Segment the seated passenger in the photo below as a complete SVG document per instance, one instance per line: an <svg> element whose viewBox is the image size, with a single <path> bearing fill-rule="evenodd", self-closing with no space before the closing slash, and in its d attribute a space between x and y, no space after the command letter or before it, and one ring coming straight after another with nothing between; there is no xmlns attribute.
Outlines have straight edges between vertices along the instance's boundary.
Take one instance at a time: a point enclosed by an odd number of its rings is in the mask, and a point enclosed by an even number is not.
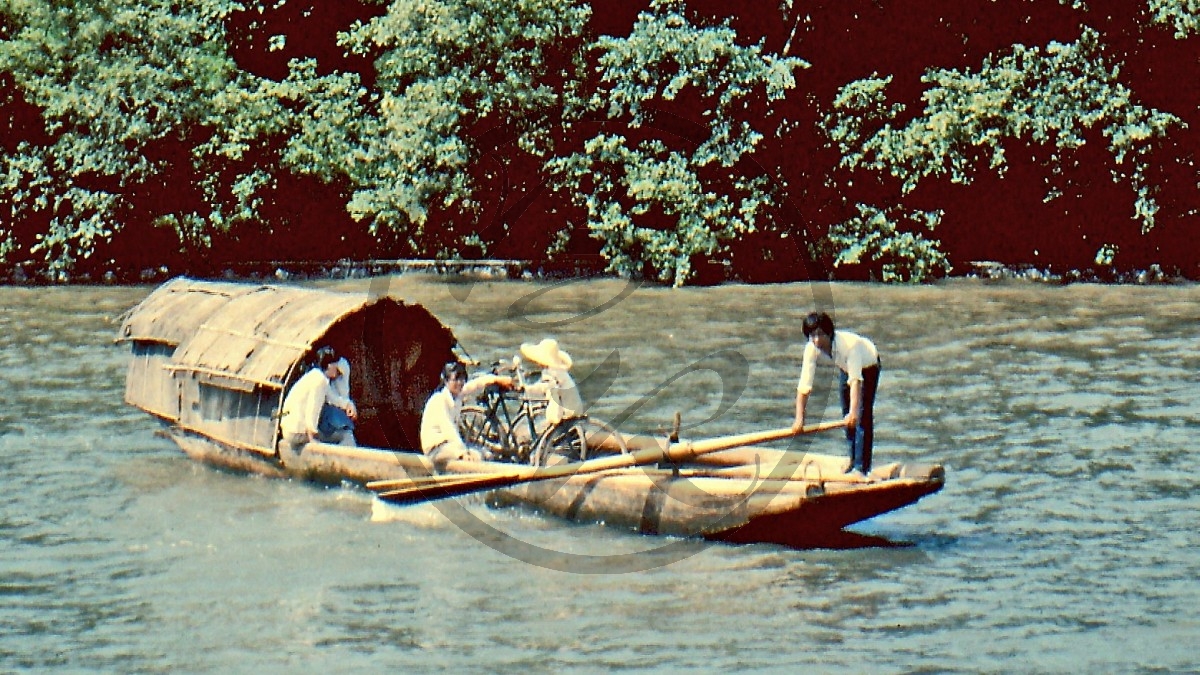
<svg viewBox="0 0 1200 675"><path fill-rule="evenodd" d="M331 442L337 442L347 445L357 445L353 433L357 416L357 409L349 394L350 390L350 365L345 357L340 357L336 363L339 373L331 382L326 398L326 405L322 407L318 428L319 432L329 438L342 438Z"/></svg>
<svg viewBox="0 0 1200 675"><path fill-rule="evenodd" d="M340 359L331 348L325 347L318 351L316 364L295 383L284 399L280 425L283 438L296 447L315 440L327 443L340 443L346 445L355 445L353 430L357 411L352 401L335 390L333 382L344 377L345 391L348 395L349 366L345 359Z"/></svg>
<svg viewBox="0 0 1200 675"><path fill-rule="evenodd" d="M459 422L464 398L478 396L488 385L497 384L507 389L513 388L513 378L489 374L479 376L468 381L466 368L460 361L445 364L441 377L442 386L431 395L424 408L421 421L420 438L422 452L438 463L456 460L479 461L484 458L483 452L476 448L468 448L459 431Z"/></svg>
<svg viewBox="0 0 1200 675"><path fill-rule="evenodd" d="M535 398L543 398L547 400L546 419L549 424L556 424L562 420L581 416L585 408L577 386L568 371L574 363L568 353L560 349L557 341L551 338L547 338L536 344L528 343L522 344L520 351L525 358L542 367L540 381L526 386L525 390L528 395Z"/></svg>

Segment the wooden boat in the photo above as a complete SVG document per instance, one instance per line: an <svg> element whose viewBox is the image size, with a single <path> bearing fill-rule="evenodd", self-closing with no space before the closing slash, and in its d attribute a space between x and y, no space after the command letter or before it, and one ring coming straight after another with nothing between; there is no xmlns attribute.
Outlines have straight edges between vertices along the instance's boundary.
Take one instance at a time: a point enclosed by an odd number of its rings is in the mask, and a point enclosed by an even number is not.
<svg viewBox="0 0 1200 675"><path fill-rule="evenodd" d="M160 420L165 434L193 459L228 469L335 484L417 479L439 473L464 474L504 472L515 465L495 462L455 462L436 468L416 449L421 411L428 395L436 388L442 364L456 358L454 334L424 307L387 297L284 286L201 281L179 277L159 287L123 317L117 341L132 346L124 400ZM686 466L639 466L519 484L492 492L491 501L525 505L568 520L603 523L647 533L745 543L768 542L799 547L817 545L844 527L909 504L943 488L945 471L939 466L893 464L875 469L869 477L856 479L842 475L843 458L747 446L705 456ZM330 345L351 361L352 395L358 406L357 447L312 442L298 449L279 439L279 413L285 393L320 346ZM631 436L623 439L630 448L667 447L664 439Z"/></svg>

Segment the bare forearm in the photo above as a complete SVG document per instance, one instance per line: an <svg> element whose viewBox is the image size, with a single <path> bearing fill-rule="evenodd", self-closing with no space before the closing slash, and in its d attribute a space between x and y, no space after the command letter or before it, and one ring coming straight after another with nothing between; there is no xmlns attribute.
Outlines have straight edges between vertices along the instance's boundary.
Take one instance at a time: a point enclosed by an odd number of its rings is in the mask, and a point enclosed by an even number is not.
<svg viewBox="0 0 1200 675"><path fill-rule="evenodd" d="M793 429L798 429L804 427L806 405L809 394L805 393L797 393L795 404L795 411Z"/></svg>

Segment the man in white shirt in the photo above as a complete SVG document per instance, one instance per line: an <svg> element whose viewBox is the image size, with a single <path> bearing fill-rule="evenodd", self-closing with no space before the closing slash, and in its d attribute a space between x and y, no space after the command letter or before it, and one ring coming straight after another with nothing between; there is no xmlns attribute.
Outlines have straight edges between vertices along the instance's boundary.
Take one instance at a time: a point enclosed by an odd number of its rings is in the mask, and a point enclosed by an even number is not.
<svg viewBox="0 0 1200 675"><path fill-rule="evenodd" d="M438 463L456 460L480 461L484 457L480 450L467 447L459 431L459 422L464 398L476 396L489 385L496 384L508 389L513 387L513 378L488 374L468 380L465 366L460 361L445 364L441 378L442 386L430 396L423 410L420 432L420 440L422 452Z"/></svg>
<svg viewBox="0 0 1200 675"><path fill-rule="evenodd" d="M353 431L353 418L357 415L354 405L347 395L342 401L331 383L340 377L347 378L346 391L348 395L348 363L343 359L339 359L333 349L323 348L317 351L317 363L295 383L285 398L281 414L280 428L283 438L293 445L302 445L315 440L330 443L354 444Z"/></svg>
<svg viewBox="0 0 1200 675"><path fill-rule="evenodd" d="M807 341L804 352L802 370L797 389L793 430L798 431L805 425L805 408L815 380L815 367L818 359L835 364L840 370L841 398L850 456L847 472L858 471L865 475L870 471L873 441L873 408L881 369L880 360L875 346L869 339L847 331L835 331L833 321L826 313L814 313L807 315L802 327Z"/></svg>

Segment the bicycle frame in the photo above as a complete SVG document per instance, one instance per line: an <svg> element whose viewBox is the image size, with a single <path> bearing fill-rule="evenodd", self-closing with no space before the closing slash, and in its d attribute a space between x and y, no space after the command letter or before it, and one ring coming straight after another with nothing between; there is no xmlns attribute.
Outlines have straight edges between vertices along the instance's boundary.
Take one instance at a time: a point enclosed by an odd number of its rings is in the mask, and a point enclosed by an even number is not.
<svg viewBox="0 0 1200 675"><path fill-rule="evenodd" d="M584 461L590 457L589 437L594 434L615 440L620 453L628 453L623 437L606 423L586 415L566 418L552 425L546 420L547 399L527 397L525 377L517 359L509 366L504 368L499 361L492 365L492 374L511 372L519 385L519 392L509 392L497 385L488 386L477 400L479 404L463 407L460 417L460 430L465 441L483 447L487 459L542 466L551 461L552 456L569 461ZM515 413L510 407L514 402L517 406Z"/></svg>
<svg viewBox="0 0 1200 675"><path fill-rule="evenodd" d="M477 399L478 405L464 407L460 418L460 430L465 441L481 446L492 460L525 463L529 461L539 439L539 420L544 420L546 405L545 401L529 398L522 394L507 392L497 385L485 387L484 393ZM522 392L525 384L524 375L517 364L504 369L498 362L493 364L492 370L493 374L501 374L505 371L513 372ZM512 409L512 403L516 403L516 410Z"/></svg>

